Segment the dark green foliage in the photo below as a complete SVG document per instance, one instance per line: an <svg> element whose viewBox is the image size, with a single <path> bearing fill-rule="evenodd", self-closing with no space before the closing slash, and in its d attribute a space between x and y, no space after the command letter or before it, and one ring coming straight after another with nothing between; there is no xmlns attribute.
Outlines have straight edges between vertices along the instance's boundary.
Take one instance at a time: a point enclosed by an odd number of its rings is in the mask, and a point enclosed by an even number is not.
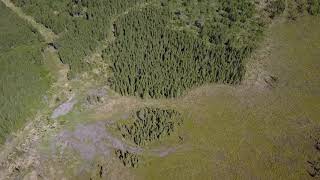
<svg viewBox="0 0 320 180"><path fill-rule="evenodd" d="M244 60L255 48L263 30L263 25L260 20L254 2L250 0L121 0L57 0L53 1L41 0L13 0L13 2L29 14L59 35L56 44L62 62L70 65L71 70L70 79L79 72L90 70L94 65L86 62L85 57L89 56L101 42L107 39L111 40L113 28L116 39L104 52L104 57L111 67L113 74L110 80L111 88L123 95L131 95L156 98L167 97L175 97L180 95L187 89L207 83L214 82L232 84L240 83L245 72ZM312 14L316 14L320 12L319 4L320 0L268 0L266 9L272 17L282 14L288 8L288 17L294 19L306 9Z"/></svg>
<svg viewBox="0 0 320 180"><path fill-rule="evenodd" d="M115 24L116 32L116 41L106 52L105 57L110 57L114 74L111 83L114 89L124 95L135 95L143 97L175 97L181 95L186 89L206 83L217 82L235 84L240 82L244 73L243 59L252 51L262 30L262 26L256 16L254 4L249 0L233 0L229 1L217 0L205 0L201 1L195 0L169 1L163 0L155 1L146 8L132 8L139 4L152 1L150 0L97 0L93 1L63 0L52 1L40 0L14 0L15 4L23 8L26 12L61 36L56 43L59 48L59 54L62 61L70 65L72 74L70 78L76 73L91 69L91 65L84 60L97 46L99 42L106 39L111 34L113 19L119 17Z"/></svg>
<svg viewBox="0 0 320 180"><path fill-rule="evenodd" d="M179 1L173 0L164 0L154 1L145 8L135 6L152 0L97 0L93 1L83 0L59 0L55 1L37 0L14 0L15 4L23 8L26 12L61 36L56 42L61 60L72 68L70 77L77 73L91 69L91 65L84 60L97 46L103 40L110 38L113 24L112 19L119 17L114 25L116 40L105 52L105 56L111 63L111 68L114 74L111 80L112 87L118 92L124 95L132 95L157 98L162 97L175 97L181 95L186 89L206 83L217 82L235 84L240 82L245 72L243 61L256 46L256 42L262 31L262 25L257 18L254 3L249 0L233 0L229 1L219 0L183 0Z"/></svg>
<svg viewBox="0 0 320 180"><path fill-rule="evenodd" d="M115 149L115 154L118 158L123 164L123 165L127 167L131 167L135 168L138 167L138 164L140 160L140 157L138 155L131 153L127 151L123 151L119 149L117 149L116 151Z"/></svg>
<svg viewBox="0 0 320 180"><path fill-rule="evenodd" d="M67 8L68 1L62 0L47 1L37 0L12 0L12 1L16 6L21 7L29 14L33 16L36 20L52 30L56 33L60 33L64 30L66 25L70 23L70 21L68 21L68 15Z"/></svg>
<svg viewBox="0 0 320 180"><path fill-rule="evenodd" d="M308 174L312 177L320 177L320 158L316 158L316 160L314 157L314 160L308 160L307 162L309 167L307 171L308 171ZM320 141L319 137L315 137L314 147L315 148L313 149L317 151L318 154L320 151ZM314 136L313 134L312 136Z"/></svg>
<svg viewBox="0 0 320 180"><path fill-rule="evenodd" d="M42 45L39 40L41 39L38 33L25 22L20 19L7 9L3 3L0 3L0 20L1 24L0 29L0 91L0 143L4 141L7 135L13 131L23 126L27 119L31 117L40 106L44 94L49 87L50 79L48 73L42 65L43 58L40 50Z"/></svg>
<svg viewBox="0 0 320 180"><path fill-rule="evenodd" d="M263 26L256 17L254 4L250 1L234 1L227 3L221 0L214 3L211 1L168 1L164 2L159 5L150 6L139 11L132 11L117 20L115 24L115 32L116 40L104 53L104 58L111 61L111 68L114 76L110 79L111 87L122 95L134 95L142 97L150 97L154 98L167 97L175 97L180 95L187 89L207 83L218 82L233 84L239 83L242 79L245 71L243 61L252 51L256 45L256 43L262 33Z"/></svg>
<svg viewBox="0 0 320 180"><path fill-rule="evenodd" d="M182 123L182 119L181 114L174 110L170 109L163 109L150 107L146 107L136 111L131 118L118 123L117 127L121 134L123 138L127 139L139 146L143 146L148 144L162 139L171 135ZM141 156L138 155L125 150L125 151L118 149L115 152L117 158L122 162L124 166L133 168L138 167L138 165L141 161Z"/></svg>
<svg viewBox="0 0 320 180"><path fill-rule="evenodd" d="M91 69L90 64L85 62L84 58L92 53L100 42L106 39L111 29L111 20L117 15L138 4L149 0L56 0L52 1L44 0L12 0L16 5L22 7L28 14L32 15L35 19L61 36L56 42L59 46L59 54L62 61L63 62L70 65L72 75Z"/></svg>
<svg viewBox="0 0 320 180"><path fill-rule="evenodd" d="M308 12L312 15L316 15L320 14L320 0L307 0L307 8Z"/></svg>
<svg viewBox="0 0 320 180"><path fill-rule="evenodd" d="M269 14L270 19L271 18L275 18L274 17L278 16L283 13L286 7L286 0L268 0L267 3L266 10Z"/></svg>
<svg viewBox="0 0 320 180"><path fill-rule="evenodd" d="M171 135L173 133L177 126L181 125L182 121L180 114L174 110L167 109L151 108L146 107L137 111L133 116L133 121L118 124L118 129L123 137L132 141L136 144L141 146L153 141L158 140Z"/></svg>
<svg viewBox="0 0 320 180"><path fill-rule="evenodd" d="M320 12L320 0L287 0L287 17L292 20L295 20L298 16L299 15L305 13L303 12L307 12L311 15L318 15Z"/></svg>
<svg viewBox="0 0 320 180"><path fill-rule="evenodd" d="M300 13L304 13L307 9L306 6L307 8L307 0L294 0L294 1L296 4L297 11Z"/></svg>
<svg viewBox="0 0 320 180"><path fill-rule="evenodd" d="M305 8L304 0L288 0L287 3L287 12L288 10L287 14L287 18L290 20L296 20L300 13L301 14L305 11L301 8Z"/></svg>

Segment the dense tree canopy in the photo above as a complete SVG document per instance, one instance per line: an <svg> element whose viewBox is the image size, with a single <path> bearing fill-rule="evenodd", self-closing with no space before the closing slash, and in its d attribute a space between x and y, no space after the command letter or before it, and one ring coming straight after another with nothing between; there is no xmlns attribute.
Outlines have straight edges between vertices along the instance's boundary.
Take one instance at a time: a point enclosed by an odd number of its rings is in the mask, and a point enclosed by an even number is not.
<svg viewBox="0 0 320 180"><path fill-rule="evenodd" d="M116 39L112 45L104 52L104 58L111 61L111 68L113 72L113 76L111 79L111 85L116 91L124 95L136 95L142 97L150 97L154 98L165 97L175 97L181 95L183 91L194 86L212 82L218 82L234 84L240 82L245 72L243 60L247 57L256 45L258 39L262 32L263 25L256 17L254 4L249 1L231 1L231 4L227 4L223 1L214 3L210 1L203 1L199 2L195 1L178 1L182 4L177 5L175 1L166 1L166 3L147 7L142 10L129 12L126 16L120 17L115 24L115 33Z"/></svg>
<svg viewBox="0 0 320 180"><path fill-rule="evenodd" d="M97 47L98 43L108 38L108 34L111 30L111 22L113 17L125 11L138 3L142 3L148 0L96 0L93 1L89 0L57 0L53 1L41 0L12 0L16 5L23 8L27 13L33 16L36 20L60 35L59 39L57 39L56 43L59 48L59 54L62 62L70 65L72 75L91 69L89 62L88 64L84 59L85 57L90 55L95 48Z"/></svg>
<svg viewBox="0 0 320 180"><path fill-rule="evenodd" d="M102 53L106 63L110 64L112 75L109 82L114 90L123 95L131 95L156 98L165 97L175 97L181 95L185 90L202 84L216 82L234 84L240 83L245 72L244 61L254 49L263 31L263 24L254 1L250 0L121 0L57 0L53 1L41 0L13 0L13 2L35 18L39 22L52 29L59 37L55 42L62 62L70 65L72 75L92 69L93 65L86 61L87 57L96 49L100 42L107 40L112 41L110 46ZM265 9L272 19L286 11L290 19L295 19L297 11L301 13L305 11L315 15L320 13L320 0L266 0L267 5Z"/></svg>

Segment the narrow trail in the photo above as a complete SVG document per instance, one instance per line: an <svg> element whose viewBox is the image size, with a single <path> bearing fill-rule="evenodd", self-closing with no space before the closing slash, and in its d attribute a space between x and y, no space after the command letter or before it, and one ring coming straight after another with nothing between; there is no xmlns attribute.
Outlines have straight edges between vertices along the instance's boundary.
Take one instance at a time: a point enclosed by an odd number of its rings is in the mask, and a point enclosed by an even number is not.
<svg viewBox="0 0 320 180"><path fill-rule="evenodd" d="M131 11L145 8L155 2L157 1L150 1L152 2L139 3L129 8L125 11L118 14L112 17L111 16L111 21L109 30L107 33L107 38L103 41L101 43L92 53L92 54L84 58L86 62L96 64L97 67L99 67L98 69L94 69L93 71L95 74L99 74L99 72L103 72L105 77L108 77L108 66L101 58L102 52L105 49L112 43L116 40L116 37L113 31L114 25L119 18L127 14Z"/></svg>
<svg viewBox="0 0 320 180"><path fill-rule="evenodd" d="M41 24L37 23L33 18L33 17L26 15L21 9L17 7L9 0L1 0L6 6L14 12L21 18L25 20L31 24L34 28L36 28L39 33L45 38L46 42L53 42L53 40L58 36L52 32L52 31Z"/></svg>

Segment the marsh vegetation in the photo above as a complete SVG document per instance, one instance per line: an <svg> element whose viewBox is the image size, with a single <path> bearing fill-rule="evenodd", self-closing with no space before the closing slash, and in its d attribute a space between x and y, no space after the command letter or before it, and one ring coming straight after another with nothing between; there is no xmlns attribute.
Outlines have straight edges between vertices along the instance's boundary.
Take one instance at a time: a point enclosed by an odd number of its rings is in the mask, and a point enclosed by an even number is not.
<svg viewBox="0 0 320 180"><path fill-rule="evenodd" d="M24 123L35 114L37 110L44 101L45 93L49 87L51 80L48 72L43 65L43 58L42 54L43 40L39 33L26 22L22 20L12 12L1 2L0 5L0 25L1 23L0 32L0 84L0 143L4 142L8 134L17 129L23 127Z"/></svg>

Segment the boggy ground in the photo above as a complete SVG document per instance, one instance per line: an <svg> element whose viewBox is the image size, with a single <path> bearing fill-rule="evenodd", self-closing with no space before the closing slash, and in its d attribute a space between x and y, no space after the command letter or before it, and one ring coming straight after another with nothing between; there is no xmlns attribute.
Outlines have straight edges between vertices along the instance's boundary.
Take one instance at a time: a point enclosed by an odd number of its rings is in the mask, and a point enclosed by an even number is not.
<svg viewBox="0 0 320 180"><path fill-rule="evenodd" d="M320 30L319 17L305 17L293 22L276 22L266 34L266 40L248 63L248 72L245 80L241 86L209 85L192 90L182 97L171 100L142 100L134 98L120 97L109 92L104 103L82 111L80 106L70 114L57 120L64 123L64 128L57 132L57 136L51 134L45 142L51 145L48 149L44 143L40 152L47 155L43 162L48 165L43 172L55 171L54 175L68 178L117 179L306 179L318 176L316 170L312 164L317 161L320 154L316 147L319 138L320 96L319 62L320 52ZM101 123L113 123L122 118L126 117L130 111L145 105L152 105L175 108L184 114L185 123L178 133L183 141L177 141L173 138L142 149L136 149L112 132L104 131L96 131L102 127ZM123 167L112 152L120 146L140 154L145 154L144 160L138 168L131 168ZM52 144L58 145L52 139L58 139L63 135L63 142L68 142L61 151L59 147L52 158ZM89 130L79 134L79 128ZM113 139L103 138L108 133ZM88 146L96 148L87 150ZM96 126L96 130L89 129Z"/></svg>
<svg viewBox="0 0 320 180"><path fill-rule="evenodd" d="M315 147L319 129L320 107L320 80L319 76L320 38L320 30L319 17L306 17L293 22L275 23L267 34L267 38L248 65L249 66L247 78L241 87L230 87L214 85L200 88L189 93L187 97L183 98L178 104L186 113L190 113L190 122L185 128L185 143L189 145L189 149L178 151L160 159L154 159L146 167L137 169L138 179L307 179L316 173L307 161L316 160L320 154Z"/></svg>

